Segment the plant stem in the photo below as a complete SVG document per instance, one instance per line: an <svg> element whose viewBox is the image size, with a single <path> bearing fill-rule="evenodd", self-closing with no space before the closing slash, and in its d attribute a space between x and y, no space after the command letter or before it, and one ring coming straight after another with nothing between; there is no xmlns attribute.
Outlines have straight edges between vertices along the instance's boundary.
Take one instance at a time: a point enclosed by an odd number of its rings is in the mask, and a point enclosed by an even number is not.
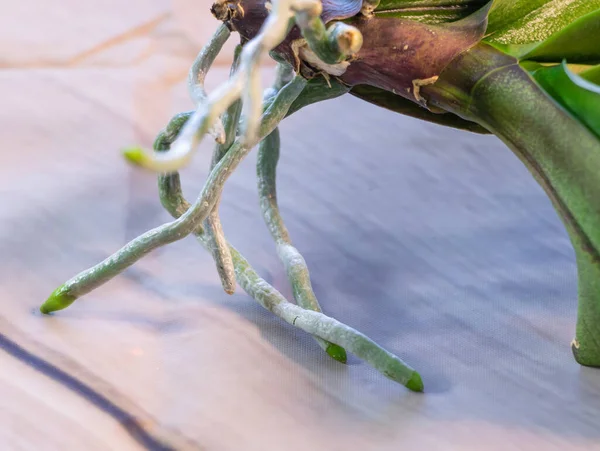
<svg viewBox="0 0 600 451"><path fill-rule="evenodd" d="M87 293L108 281L136 262L152 250L183 238L196 230L201 223L207 218L220 196L225 182L242 160L256 143L243 144L239 138L211 172L201 193L195 203L176 220L153 229L138 237L99 264L77 275L58 288L40 308L43 313L48 313L68 307L75 299ZM276 98L264 114L260 129L259 138L268 135L285 116L290 106L306 85L306 80L297 76L279 92Z"/></svg>
<svg viewBox="0 0 600 451"><path fill-rule="evenodd" d="M600 178L598 171L600 164L600 143L594 135L544 92L514 59L485 44L479 44L455 60L440 77L439 83L426 89L431 101L458 114L463 118L477 122L494 133L507 144L526 166L548 195L567 229L576 253L579 277L579 301L577 330L572 349L579 364L600 367L600 247Z"/></svg>
<svg viewBox="0 0 600 451"><path fill-rule="evenodd" d="M257 175L261 209L263 217L276 244L277 253L285 268L290 285L291 284L294 298L300 307L318 312L322 311L311 285L310 276L305 260L298 250L293 246L287 229L281 216L277 202L276 185L276 167L279 159L280 149L280 142L279 131L277 127L271 134L264 138L260 144L257 159ZM345 350L339 346L315 336L318 345L334 358L344 363L347 359Z"/></svg>

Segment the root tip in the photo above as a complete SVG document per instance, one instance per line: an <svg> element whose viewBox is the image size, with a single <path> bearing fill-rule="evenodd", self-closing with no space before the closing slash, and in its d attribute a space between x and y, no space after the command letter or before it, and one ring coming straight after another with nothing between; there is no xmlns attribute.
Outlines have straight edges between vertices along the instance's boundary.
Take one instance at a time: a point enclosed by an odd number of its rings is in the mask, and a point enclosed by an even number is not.
<svg viewBox="0 0 600 451"><path fill-rule="evenodd" d="M331 344L326 348L326 353L332 358L337 361L345 364L347 361L347 354L344 348L341 347L335 344Z"/></svg>
<svg viewBox="0 0 600 451"><path fill-rule="evenodd" d="M42 305L40 308L40 312L44 314L49 314L55 311L61 310L66 308L70 306L77 298L76 296L70 295L63 285L57 288Z"/></svg>
<svg viewBox="0 0 600 451"><path fill-rule="evenodd" d="M133 164L137 166L143 166L143 162L145 161L146 157L145 153L142 148L136 147L128 148L123 150L123 154L126 160Z"/></svg>
<svg viewBox="0 0 600 451"><path fill-rule="evenodd" d="M412 375L408 382L404 385L412 391L417 392L423 392L424 390L424 385L421 376L415 371Z"/></svg>

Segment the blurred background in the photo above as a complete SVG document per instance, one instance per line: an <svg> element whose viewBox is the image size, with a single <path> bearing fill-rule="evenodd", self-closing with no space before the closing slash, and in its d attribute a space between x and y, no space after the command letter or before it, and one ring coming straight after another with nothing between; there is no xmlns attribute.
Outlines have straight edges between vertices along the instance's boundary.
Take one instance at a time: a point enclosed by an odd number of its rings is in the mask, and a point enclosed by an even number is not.
<svg viewBox="0 0 600 451"><path fill-rule="evenodd" d="M48 2L27 0L5 4L0 19L0 140L3 144L0 177L0 450L128 450L153 449L260 450L600 450L600 372L578 366L569 352L576 319L576 270L569 240L549 201L521 164L498 139L447 129L381 110L348 96L306 108L282 123L282 154L278 176L279 202L292 237L311 269L314 289L326 313L362 331L421 371L427 392L417 395L390 381L351 355L347 366L330 360L307 335L273 317L239 289L233 297L223 293L210 257L191 237L158 250L112 281L51 318L41 316L37 309L53 289L80 271L96 263L142 232L170 220L159 204L155 176L126 165L119 149L138 144L147 147L173 114L192 108L184 82L194 57L219 24L209 12L210 0L101 0ZM290 289L259 211L254 168L255 154L251 154L227 183L221 210L226 235L268 281L291 299ZM185 194L194 199L206 179L212 144L206 139L191 166L182 172ZM236 38L234 34L208 78L208 89L226 79ZM271 79L271 64L266 61L264 80Z"/></svg>

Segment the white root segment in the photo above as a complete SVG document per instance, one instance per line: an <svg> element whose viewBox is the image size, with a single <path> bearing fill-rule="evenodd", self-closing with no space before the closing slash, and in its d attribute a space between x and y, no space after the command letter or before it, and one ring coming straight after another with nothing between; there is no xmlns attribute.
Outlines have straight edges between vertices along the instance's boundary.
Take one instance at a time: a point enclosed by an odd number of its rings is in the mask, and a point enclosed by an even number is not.
<svg viewBox="0 0 600 451"><path fill-rule="evenodd" d="M262 57L282 42L287 34L289 22L297 8L297 3L302 3L302 8L313 8L321 2L305 0L275 0L272 4L271 12L265 21L258 35L244 45L240 59L239 69L229 80L221 85L202 102L183 128L167 153L156 152L150 155L132 155L130 159L141 166L154 171L170 173L178 170L189 163L200 141L211 125L238 99L243 98L245 115L243 120L244 142L252 142L257 133L262 107L262 92L259 69Z"/></svg>
<svg viewBox="0 0 600 451"><path fill-rule="evenodd" d="M216 57L231 34L227 26L223 24L221 24L209 41L202 49L197 56L188 74L188 91L196 109L201 104L206 101L207 97L204 85L206 76ZM220 116L207 132L214 137L217 143L222 144L226 141L225 130Z"/></svg>
<svg viewBox="0 0 600 451"><path fill-rule="evenodd" d="M172 144L168 152L155 152L149 155L140 149L128 149L124 155L132 162L147 169L163 173L172 173L186 166L190 161L204 135L212 130L217 136L217 142L225 142L225 136L219 118L236 100L243 99L242 129L243 143L255 142L262 112L262 90L260 72L260 65L262 58L283 41L289 31L290 19L295 18L303 32L315 32L325 27L319 17L322 7L320 0L273 0L269 8L270 12L257 35L243 46L238 70L231 78L208 95L204 92L203 85L205 71L199 57L204 54L204 61L213 61L216 55L208 54L209 50L203 50L189 74L189 89L193 99L198 102L197 108ZM362 44L362 36L358 30L339 21L328 29L327 35L309 43L318 56L322 54L316 48L327 48L330 56L337 51L342 59L348 54L357 52ZM340 64L339 66L323 68L328 73L336 74L344 70L347 64ZM215 35L218 44L206 46L214 49L218 48L219 36Z"/></svg>

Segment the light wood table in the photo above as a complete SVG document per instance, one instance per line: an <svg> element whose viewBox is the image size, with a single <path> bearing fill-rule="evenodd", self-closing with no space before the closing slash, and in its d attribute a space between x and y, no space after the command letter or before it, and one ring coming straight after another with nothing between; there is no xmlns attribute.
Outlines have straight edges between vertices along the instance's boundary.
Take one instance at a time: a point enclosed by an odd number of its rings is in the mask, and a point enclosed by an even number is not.
<svg viewBox="0 0 600 451"><path fill-rule="evenodd" d="M42 317L36 309L53 289L75 273L99 261L137 235L169 219L160 206L154 176L126 166L117 149L135 143L147 144L172 113L190 108L182 83L192 51L169 57L166 67L152 56L137 65L106 66L98 52L94 64L8 68L0 71L2 159L0 178L0 450L105 450L178 449L292 451L499 450L600 450L600 372L578 366L569 350L576 317L576 268L568 237L545 195L514 156L498 140L445 129L386 112L349 97L310 107L287 119L281 127L283 146L278 180L280 205L294 242L309 263L316 292L326 313L364 332L420 370L426 386L426 394L409 393L352 356L346 366L330 360L307 335L273 317L240 290L233 297L222 293L211 259L192 237L158 250L115 279L54 316ZM289 297L285 275L258 210L253 153L227 183L221 211L226 234L263 276ZM208 141L182 176L187 197L196 197L206 177L211 148ZM212 74L213 84L227 75L226 67ZM156 51L167 59L168 45Z"/></svg>

